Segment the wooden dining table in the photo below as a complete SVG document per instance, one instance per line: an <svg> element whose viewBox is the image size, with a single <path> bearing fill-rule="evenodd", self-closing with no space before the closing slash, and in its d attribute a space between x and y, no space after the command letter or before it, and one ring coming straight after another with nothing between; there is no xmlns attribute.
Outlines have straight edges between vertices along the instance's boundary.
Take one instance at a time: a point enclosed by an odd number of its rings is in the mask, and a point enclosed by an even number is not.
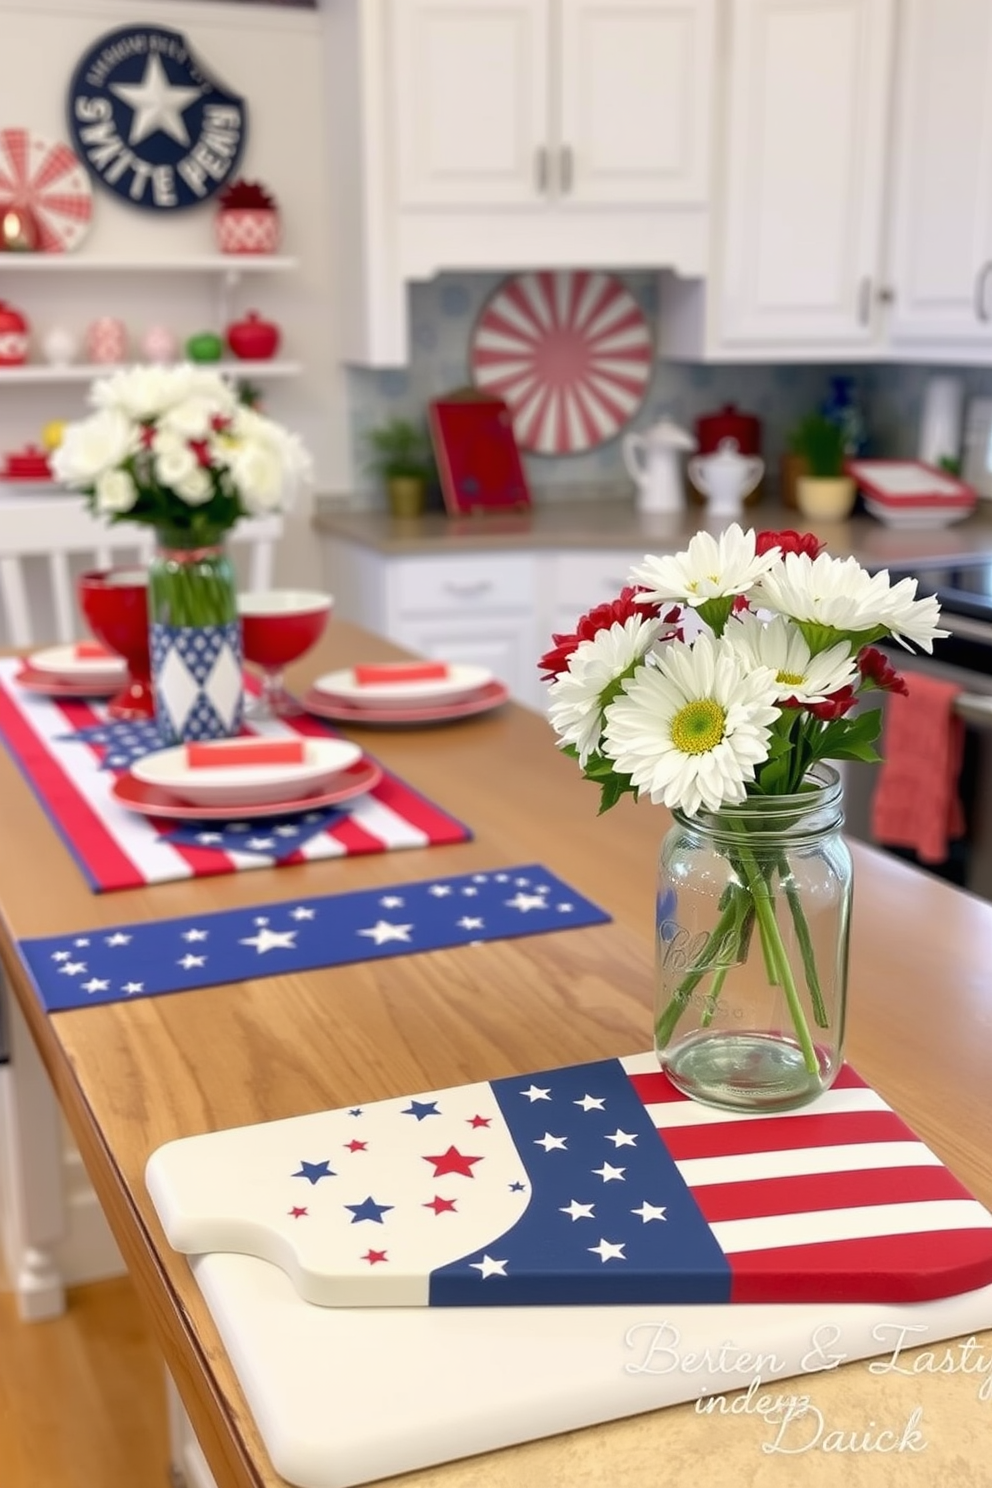
<svg viewBox="0 0 992 1488"><path fill-rule="evenodd" d="M143 1180L146 1159L162 1143L187 1135L648 1049L651 1042L653 908L657 850L670 819L663 809L629 799L599 818L597 791L558 749L545 717L511 704L446 726L343 729L385 765L472 828L469 843L256 870L95 896L9 756L0 749L0 957L219 1488L273 1488L284 1481L274 1472L189 1263L167 1243ZM533 862L540 863L612 914L610 923L45 1015L15 950L18 939L387 885ZM810 1448L800 1458L766 1450L775 1432L754 1412L701 1414L689 1403L411 1473L394 1481L411 1488L498 1488L626 1483L631 1488L683 1483L767 1485L992 1483L992 1378L959 1368L909 1372L914 1354L905 1354L902 1372L869 1373L864 1362L817 1373L803 1382L829 1430L856 1435L904 1424L919 1410L918 1436L900 1451ZM847 1054L856 1067L978 1197L992 1208L992 907L882 853L854 845L855 877ZM289 677L296 686L331 668L396 656L395 647L336 620L319 647Z"/></svg>

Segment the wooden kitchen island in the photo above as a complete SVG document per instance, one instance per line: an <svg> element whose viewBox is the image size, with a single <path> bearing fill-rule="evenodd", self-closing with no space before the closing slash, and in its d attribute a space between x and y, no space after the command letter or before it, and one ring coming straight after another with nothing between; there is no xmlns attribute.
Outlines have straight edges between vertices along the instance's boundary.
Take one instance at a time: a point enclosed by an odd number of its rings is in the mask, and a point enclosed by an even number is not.
<svg viewBox="0 0 992 1488"><path fill-rule="evenodd" d="M369 752L473 828L471 843L260 871L94 897L6 753L0 751L0 949L4 970L34 1037L220 1488L276 1488L275 1476L187 1262L167 1245L142 1180L147 1157L159 1144L184 1135L649 1048L655 855L668 820L665 811L629 801L597 820L597 792L556 749L544 718L511 705L493 714L442 728L353 731ZM12 945L17 938L98 929L110 925L516 865L540 862L614 915L606 925L44 1016ZM800 1463L761 1451L775 1433L754 1413L699 1415L689 1404L419 1472L393 1481L418 1488L563 1488L567 1485L747 1484L751 1488L803 1485L988 1485L989 1401L978 1398L984 1376L962 1373L874 1376L858 1362L802 1383L828 1428L857 1433L905 1425L919 1407L922 1449L897 1453L805 1453ZM992 1206L992 1172L987 1138L992 1061L992 908L867 849L857 848L848 1053L852 1062L987 1206ZM335 620L322 647L297 671L296 683L332 667L396 654L388 645Z"/></svg>

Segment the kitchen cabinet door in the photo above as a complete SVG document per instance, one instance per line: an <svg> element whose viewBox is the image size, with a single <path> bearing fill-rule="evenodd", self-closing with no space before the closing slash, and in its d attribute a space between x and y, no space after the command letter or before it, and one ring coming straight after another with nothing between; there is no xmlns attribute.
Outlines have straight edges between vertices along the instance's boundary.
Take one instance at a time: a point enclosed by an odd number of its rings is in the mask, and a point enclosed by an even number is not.
<svg viewBox="0 0 992 1488"><path fill-rule="evenodd" d="M714 0L558 0L559 110L557 137L552 142L553 177L563 205L702 203L707 195L712 97Z"/></svg>
<svg viewBox="0 0 992 1488"><path fill-rule="evenodd" d="M530 205L544 201L548 184L549 84L549 0L392 0L391 25L399 204L403 208L491 205Z"/></svg>
<svg viewBox="0 0 992 1488"><path fill-rule="evenodd" d="M893 173L894 192L889 256L892 303L890 331L893 342L992 342L992 7L987 0L903 0L897 75Z"/></svg>
<svg viewBox="0 0 992 1488"><path fill-rule="evenodd" d="M883 205L884 161L893 38L893 0L733 0L731 11L729 102L727 125L725 219L716 239L723 251L719 281L719 341L758 348L795 344L858 348L876 336L876 297Z"/></svg>

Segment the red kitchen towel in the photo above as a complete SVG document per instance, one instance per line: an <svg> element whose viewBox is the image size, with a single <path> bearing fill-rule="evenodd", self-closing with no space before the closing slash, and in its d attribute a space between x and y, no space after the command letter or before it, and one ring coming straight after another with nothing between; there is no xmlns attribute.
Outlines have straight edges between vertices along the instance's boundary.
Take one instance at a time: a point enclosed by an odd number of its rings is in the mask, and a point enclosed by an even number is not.
<svg viewBox="0 0 992 1488"><path fill-rule="evenodd" d="M964 723L955 711L955 702L962 689L956 685L915 672L908 678L909 695L889 695L883 743L884 756L872 802L871 826L874 839L882 844L913 849L923 863L938 863L947 859L949 842L964 835L965 823L958 787L963 751Z"/></svg>

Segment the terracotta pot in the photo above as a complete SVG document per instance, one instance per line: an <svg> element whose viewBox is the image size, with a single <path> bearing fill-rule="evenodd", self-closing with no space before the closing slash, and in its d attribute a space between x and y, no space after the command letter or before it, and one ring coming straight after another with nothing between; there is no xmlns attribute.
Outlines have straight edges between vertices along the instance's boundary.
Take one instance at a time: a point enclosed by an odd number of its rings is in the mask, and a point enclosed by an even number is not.
<svg viewBox="0 0 992 1488"><path fill-rule="evenodd" d="M276 324L261 319L257 311L249 311L245 319L228 326L226 334L228 343L233 354L241 360L268 360L276 354L280 341L280 330Z"/></svg>
<svg viewBox="0 0 992 1488"><path fill-rule="evenodd" d="M0 299L0 366L15 366L24 364L27 360L29 324L24 316L12 306Z"/></svg>
<svg viewBox="0 0 992 1488"><path fill-rule="evenodd" d="M274 254L278 249L281 237L281 222L279 212L272 208L230 208L219 211L215 220L215 236L221 253L238 254Z"/></svg>

